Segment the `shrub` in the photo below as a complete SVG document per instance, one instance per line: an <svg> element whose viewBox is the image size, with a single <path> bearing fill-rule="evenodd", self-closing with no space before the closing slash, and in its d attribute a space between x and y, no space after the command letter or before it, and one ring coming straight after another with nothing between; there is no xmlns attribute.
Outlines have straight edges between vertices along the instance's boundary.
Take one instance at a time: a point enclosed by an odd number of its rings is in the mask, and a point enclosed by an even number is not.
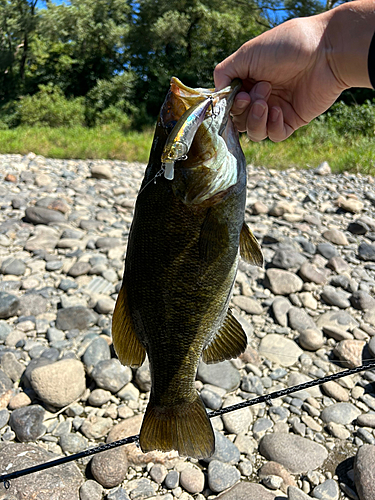
<svg viewBox="0 0 375 500"><path fill-rule="evenodd" d="M363 104L348 105L343 102L336 103L327 114L327 124L335 129L337 133L346 136L360 135L373 137L375 133L375 102L368 100Z"/></svg>
<svg viewBox="0 0 375 500"><path fill-rule="evenodd" d="M85 125L85 117L84 98L82 97L67 99L60 88L52 84L39 86L39 91L33 95L28 95L21 98L17 106L17 110L18 120L21 125L58 127L63 126Z"/></svg>
<svg viewBox="0 0 375 500"><path fill-rule="evenodd" d="M94 88L91 89L86 96L86 121L89 126L93 126L97 124L117 123L122 128L129 128L131 121L129 116L136 112L136 107L132 104L133 98L135 75L129 71L116 75L109 80L98 80Z"/></svg>

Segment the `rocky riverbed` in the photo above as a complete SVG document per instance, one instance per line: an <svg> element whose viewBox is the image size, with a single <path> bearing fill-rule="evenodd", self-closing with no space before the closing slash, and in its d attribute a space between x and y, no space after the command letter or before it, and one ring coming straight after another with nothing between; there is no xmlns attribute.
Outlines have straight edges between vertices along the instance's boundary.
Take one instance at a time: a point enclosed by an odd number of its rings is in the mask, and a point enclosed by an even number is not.
<svg viewBox="0 0 375 500"><path fill-rule="evenodd" d="M124 255L136 197L146 165L112 161L53 160L33 155L0 155L0 473L10 472L138 433L149 395L150 381L147 363L136 371L119 364L111 343L111 315L122 278ZM375 185L372 176L333 175L325 163L315 170L278 172L249 166L246 219L262 246L266 263L265 269L254 268L241 261L231 305L249 337L247 351L238 359L218 365L200 365L196 385L208 409L217 409L263 394L340 371L375 357ZM216 454L209 460L200 462L179 457L173 452L142 454L136 443L11 481L9 490L0 486L0 499L112 500L173 499L271 500L344 499L375 500L375 371L366 372L213 419L216 436Z"/></svg>

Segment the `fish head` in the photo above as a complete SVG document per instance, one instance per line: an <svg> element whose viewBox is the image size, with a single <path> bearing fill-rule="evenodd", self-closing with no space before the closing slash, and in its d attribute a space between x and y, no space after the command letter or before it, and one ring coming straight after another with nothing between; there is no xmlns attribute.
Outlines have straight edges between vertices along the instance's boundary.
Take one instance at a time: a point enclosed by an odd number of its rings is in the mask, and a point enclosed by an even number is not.
<svg viewBox="0 0 375 500"><path fill-rule="evenodd" d="M174 162L175 176L166 177L173 179L173 189L176 195L188 204L200 204L226 191L238 181L238 162L241 162L241 170L244 170L244 159L238 138L238 133L234 127L230 115L230 110L235 97L242 85L241 81L237 79L233 81L231 85L221 90L201 88L192 88L185 85L178 79L173 76L170 87L160 112L159 125L163 130L163 134L166 139L170 135L179 119L193 106L203 101L210 100L211 104L208 108L205 118L196 132L188 151L183 143L176 142L173 147L181 151L182 158Z"/></svg>

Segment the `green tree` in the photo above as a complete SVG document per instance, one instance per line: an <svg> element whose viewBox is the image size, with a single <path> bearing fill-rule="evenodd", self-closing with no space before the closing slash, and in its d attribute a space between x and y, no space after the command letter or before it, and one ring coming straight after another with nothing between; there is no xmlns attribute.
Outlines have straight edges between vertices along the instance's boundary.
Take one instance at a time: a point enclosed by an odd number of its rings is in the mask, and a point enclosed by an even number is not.
<svg viewBox="0 0 375 500"><path fill-rule="evenodd" d="M187 86L213 86L212 73L215 65L250 38L260 33L265 29L264 20L259 14L259 10L254 1L248 0L141 0L133 5L132 27L130 38L131 65L139 77L137 89L140 101L146 103L148 112L155 116L159 110L172 76L178 76Z"/></svg>

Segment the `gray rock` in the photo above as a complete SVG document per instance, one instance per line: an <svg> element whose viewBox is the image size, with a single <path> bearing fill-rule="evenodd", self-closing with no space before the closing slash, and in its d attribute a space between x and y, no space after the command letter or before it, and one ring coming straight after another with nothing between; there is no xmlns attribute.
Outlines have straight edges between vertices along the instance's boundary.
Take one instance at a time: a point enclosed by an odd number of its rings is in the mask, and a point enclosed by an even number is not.
<svg viewBox="0 0 375 500"><path fill-rule="evenodd" d="M81 306L76 306L74 307L69 307L64 309L58 310L56 320L56 328L63 330L72 330L74 329L83 330L87 329L91 326L96 323L98 317L95 312L85 307Z"/></svg>
<svg viewBox="0 0 375 500"><path fill-rule="evenodd" d="M42 207L38 207L28 207L25 212L26 220L34 224L45 224L47 225L51 223L61 222L65 221L65 217L61 212Z"/></svg>
<svg viewBox="0 0 375 500"><path fill-rule="evenodd" d="M0 339L1 341L5 341L7 337L10 333L12 330L12 329L5 320L0 320Z"/></svg>
<svg viewBox="0 0 375 500"><path fill-rule="evenodd" d="M8 377L14 382L19 381L22 375L25 370L25 366L18 362L15 356L12 352L6 352L1 358L1 368Z"/></svg>
<svg viewBox="0 0 375 500"><path fill-rule="evenodd" d="M79 500L79 489L84 480L82 474L75 463L62 464L58 468L58 480L56 480L56 470L52 468L41 471L36 474L32 474L17 478L12 480L11 485L12 498L17 498L45 500L50 500L54 499L63 500ZM0 445L0 470L5 471L8 473L35 466L53 459L59 458L58 455L48 452L41 448L31 444L15 443L6 443Z"/></svg>
<svg viewBox="0 0 375 500"><path fill-rule="evenodd" d="M350 307L349 295L345 292L328 285L323 288L322 294L321 292L321 297L327 304L336 306L343 309Z"/></svg>
<svg viewBox="0 0 375 500"><path fill-rule="evenodd" d="M261 439L259 449L261 454L269 460L275 461L281 464L291 473L305 473L309 470L313 470L322 465L328 454L327 450L322 446L308 439L296 435L280 433L267 434Z"/></svg>
<svg viewBox="0 0 375 500"><path fill-rule="evenodd" d="M317 245L317 252L325 258L329 260L331 258L339 254L337 250L334 246L329 243L321 243Z"/></svg>
<svg viewBox="0 0 375 500"><path fill-rule="evenodd" d="M288 312L289 326L293 329L299 332L303 332L307 329L316 329L316 326L312 318L307 314L305 310L297 307L291 307Z"/></svg>
<svg viewBox="0 0 375 500"><path fill-rule="evenodd" d="M80 500L101 500L102 498L102 494L103 490L102 486L95 481L91 480L88 480L81 486L80 491Z"/></svg>
<svg viewBox="0 0 375 500"><path fill-rule="evenodd" d="M33 251L42 249L47 250L53 250L55 247L59 239L59 232L55 229L51 227L39 225L35 229L33 235L27 241L25 245L25 250L29 251Z"/></svg>
<svg viewBox="0 0 375 500"><path fill-rule="evenodd" d="M98 337L93 339L93 340L86 349L82 359L86 367L91 370L91 368L101 361L105 360L109 360L111 357L110 349L108 344L106 340L102 337L98 336Z"/></svg>
<svg viewBox="0 0 375 500"><path fill-rule="evenodd" d="M357 425L365 427L368 427L375 428L375 413L364 413L366 414L362 414L357 417Z"/></svg>
<svg viewBox="0 0 375 500"><path fill-rule="evenodd" d="M249 297L248 297L240 295L233 297L232 302L243 310L248 314L253 315L258 315L263 313L263 309L261 305L255 300Z"/></svg>
<svg viewBox="0 0 375 500"><path fill-rule="evenodd" d="M329 311L319 316L316 322L317 326L322 329L327 326L332 326L340 328L344 330L350 330L354 328L359 326L359 323L348 313L344 311Z"/></svg>
<svg viewBox="0 0 375 500"><path fill-rule="evenodd" d="M71 289L75 289L78 288L78 284L74 281L73 280L64 278L65 279L62 279L59 285L59 288L64 291L67 291Z"/></svg>
<svg viewBox="0 0 375 500"><path fill-rule="evenodd" d="M327 423L332 422L339 424L344 424L344 425L352 423L361 413L360 410L350 403L343 402L331 405L325 408L322 412L320 417L323 421Z"/></svg>
<svg viewBox="0 0 375 500"><path fill-rule="evenodd" d="M286 327L288 323L288 319L287 314L290 309L292 305L288 299L284 297L280 296L281 297L275 297L275 298L272 303L272 310L276 320L281 326Z"/></svg>
<svg viewBox="0 0 375 500"><path fill-rule="evenodd" d="M3 409L1 410L0 411L0 429L1 429L8 423L10 416L10 414L8 410L7 409Z"/></svg>
<svg viewBox="0 0 375 500"><path fill-rule="evenodd" d="M154 497L155 493L155 486L148 478L142 478L134 480L131 483L135 482L135 487L131 486L131 493L130 493L132 500L141 500L149 498ZM171 498L166 495L168 500L172 500ZM128 488L130 485L128 482Z"/></svg>
<svg viewBox="0 0 375 500"><path fill-rule="evenodd" d="M100 388L110 391L113 393L117 392L132 380L132 372L130 367L121 365L118 359L110 359L97 362L91 374L92 377Z"/></svg>
<svg viewBox="0 0 375 500"><path fill-rule="evenodd" d="M293 269L297 269L306 261L306 257L299 253L295 251L289 250L277 250L274 255L272 261L272 266L286 270Z"/></svg>
<svg viewBox="0 0 375 500"><path fill-rule="evenodd" d="M29 315L37 316L46 312L49 303L47 299L38 294L34 293L28 293L20 297L19 309L18 314L20 316L31 316Z"/></svg>
<svg viewBox="0 0 375 500"><path fill-rule="evenodd" d="M179 475L178 471L174 470L172 470L167 473L167 474L164 481L165 487L169 489L173 489L176 488L179 484Z"/></svg>
<svg viewBox="0 0 375 500"><path fill-rule="evenodd" d="M246 482L244 481L237 484L228 490L222 493L216 497L216 500L277 500L281 500L280 496L272 492L261 485L256 483Z"/></svg>
<svg viewBox="0 0 375 500"><path fill-rule="evenodd" d="M2 262L0 270L2 274L6 275L10 275L21 276L25 273L26 267L25 263L22 260L11 257L10 257Z"/></svg>
<svg viewBox="0 0 375 500"><path fill-rule="evenodd" d="M374 468L375 458L375 446L366 444L358 449L354 465L354 478L356 487L360 500L373 500L375 497L375 472Z"/></svg>
<svg viewBox="0 0 375 500"><path fill-rule="evenodd" d="M146 360L141 367L137 369L136 373L135 380L137 384L142 391L146 392L151 390L151 376L149 366L149 362L147 358Z"/></svg>
<svg viewBox="0 0 375 500"><path fill-rule="evenodd" d="M366 261L370 261L374 262L375 260L375 245L373 245L365 243L361 243L358 248L358 258L361 260Z"/></svg>
<svg viewBox="0 0 375 500"><path fill-rule="evenodd" d="M3 370L0 370L0 395L4 394L4 393L13 388L13 384L10 378L5 374Z"/></svg>
<svg viewBox="0 0 375 500"><path fill-rule="evenodd" d="M309 500L312 498L306 494L301 490L298 488L294 486L289 486L287 491L288 495L288 500Z"/></svg>
<svg viewBox="0 0 375 500"><path fill-rule="evenodd" d="M88 445L87 439L78 433L67 433L60 436L60 441L59 443L62 449L65 453L69 453L71 454L78 453L85 450Z"/></svg>
<svg viewBox="0 0 375 500"><path fill-rule="evenodd" d="M258 351L268 359L286 367L291 366L296 363L299 357L303 352L297 344L292 340L277 334L267 334L261 341Z"/></svg>
<svg viewBox="0 0 375 500"><path fill-rule="evenodd" d="M215 451L213 455L209 458L202 460L205 462L210 462L213 460L217 460L226 463L235 464L239 462L240 458L240 452L236 446L231 441L218 431L214 431L215 435Z"/></svg>
<svg viewBox="0 0 375 500"><path fill-rule="evenodd" d="M95 243L96 247L100 249L108 249L123 245L121 239L117 238L107 237L101 237L103 238L98 238Z"/></svg>
<svg viewBox="0 0 375 500"><path fill-rule="evenodd" d="M82 432L88 439L92 440L99 439L107 435L113 425L112 419L108 417L107 418L101 417L94 415L92 415L85 419L80 428L80 432Z"/></svg>
<svg viewBox="0 0 375 500"><path fill-rule="evenodd" d="M151 468L149 473L152 480L159 484L161 484L164 480L168 472L167 468L162 464L154 464Z"/></svg>
<svg viewBox="0 0 375 500"><path fill-rule="evenodd" d="M203 383L210 384L226 389L229 392L233 391L239 387L240 381L240 375L238 371L233 366L230 361L224 361L224 362L213 364L208 365L202 362L199 364L197 374L197 379L202 381Z"/></svg>
<svg viewBox="0 0 375 500"><path fill-rule="evenodd" d="M206 407L207 407L213 410L217 410L221 408L222 404L222 398L216 393L212 391L207 389L203 389L200 393L200 395Z"/></svg>
<svg viewBox="0 0 375 500"><path fill-rule="evenodd" d="M102 164L95 164L91 166L90 172L92 177L94 178L111 180L113 177L113 175L111 167L108 163L104 163Z"/></svg>
<svg viewBox="0 0 375 500"><path fill-rule="evenodd" d="M252 422L253 418L251 411L249 407L247 407L230 413L224 414L222 418L225 428L229 434L239 434L242 432L247 432ZM226 407L242 402L242 398L234 396L230 396L226 399L224 407Z"/></svg>
<svg viewBox="0 0 375 500"><path fill-rule="evenodd" d="M80 261L78 262L77 262L68 270L67 274L75 278L89 273L91 266L88 262L84 262Z"/></svg>
<svg viewBox="0 0 375 500"><path fill-rule="evenodd" d="M6 292L0 292L0 319L7 319L13 316L15 316L19 307L19 299L15 296Z"/></svg>
<svg viewBox="0 0 375 500"><path fill-rule="evenodd" d="M56 407L62 407L71 403L82 395L86 387L86 381L84 367L82 363L75 359L64 359L60 361L35 368L30 375L30 379L32 387L42 401Z"/></svg>
<svg viewBox="0 0 375 500"><path fill-rule="evenodd" d="M323 161L323 162L319 164L319 166L314 169L313 172L315 175L324 176L332 174L331 169L327 161Z"/></svg>
<svg viewBox="0 0 375 500"><path fill-rule="evenodd" d="M43 424L44 415L45 411L40 405L32 405L21 408L19 408L13 411L10 418L9 423L12 429L16 434L19 441L23 442L34 441L41 437L46 432L46 428Z"/></svg>
<svg viewBox="0 0 375 500"><path fill-rule="evenodd" d="M313 498L316 498L322 500L338 500L339 498L340 492L338 484L332 479L330 479L325 481L321 484L315 487L312 493Z"/></svg>
<svg viewBox="0 0 375 500"><path fill-rule="evenodd" d="M241 387L242 390L246 392L253 393L260 395L264 394L264 387L260 378L259 377L254 375L248 374L242 378Z"/></svg>
<svg viewBox="0 0 375 500"><path fill-rule="evenodd" d="M112 395L110 391L108 391L101 389L94 389L90 394L88 401L89 405L96 407L99 407L105 404L110 400L111 396Z"/></svg>
<svg viewBox="0 0 375 500"><path fill-rule="evenodd" d="M118 487L110 491L107 496L107 500L130 500L130 498L122 487Z"/></svg>
<svg viewBox="0 0 375 500"><path fill-rule="evenodd" d="M240 478L240 473L235 466L225 463L223 463L217 460L210 461L208 468L208 483L211 490L216 493L219 493L234 485Z"/></svg>
<svg viewBox="0 0 375 500"><path fill-rule="evenodd" d="M362 310L374 309L375 307L375 300L371 295L366 292L362 290L359 290L354 292L350 298L350 301L352 306L357 309Z"/></svg>
<svg viewBox="0 0 375 500"><path fill-rule="evenodd" d="M267 279L265 285L276 295L288 295L302 290L303 285L303 281L297 276L293 273L284 270L271 268L266 271Z"/></svg>
<svg viewBox="0 0 375 500"><path fill-rule="evenodd" d="M299 343L302 348L306 350L312 351L316 351L322 347L324 343L324 339L323 336L322 331L315 328L308 328L301 333L299 337Z"/></svg>

